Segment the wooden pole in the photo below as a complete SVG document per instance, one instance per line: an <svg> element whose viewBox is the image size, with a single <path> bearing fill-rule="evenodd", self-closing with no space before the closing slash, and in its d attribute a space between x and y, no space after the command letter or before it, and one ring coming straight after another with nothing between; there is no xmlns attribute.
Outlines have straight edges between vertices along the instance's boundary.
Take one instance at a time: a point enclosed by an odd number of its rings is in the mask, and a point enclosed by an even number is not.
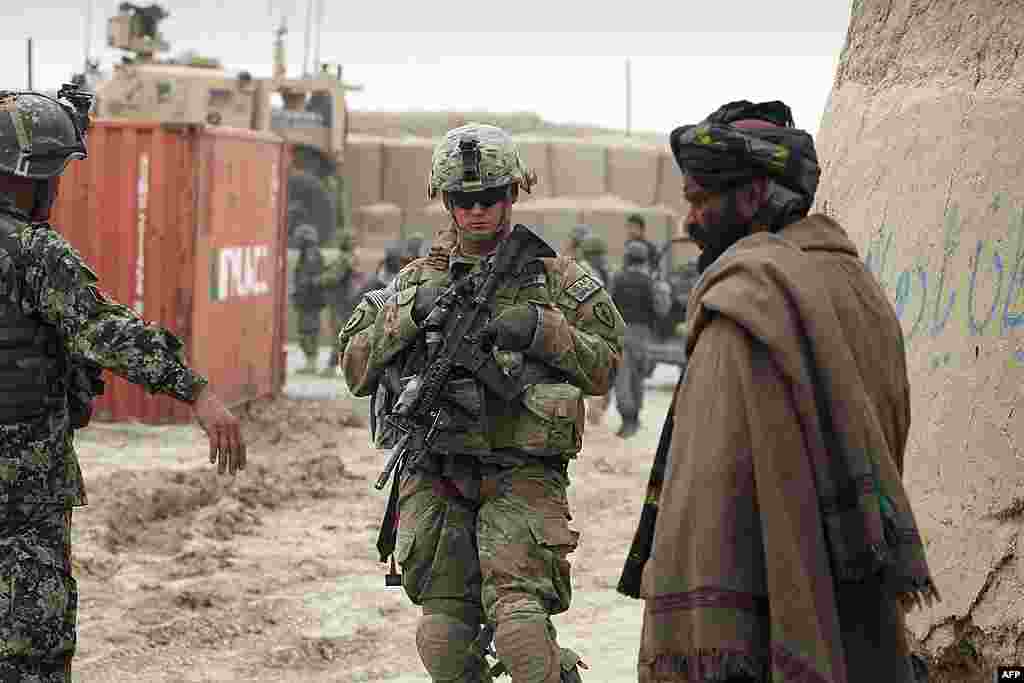
<svg viewBox="0 0 1024 683"><path fill-rule="evenodd" d="M626 120L625 128L626 132L626 136L630 136L631 132L631 68L630 59L626 57L625 64L625 102L626 112L625 116Z"/></svg>
<svg viewBox="0 0 1024 683"><path fill-rule="evenodd" d="M310 76L309 68L312 27L314 8L314 0L309 0L307 7L307 14L304 51L303 72L303 77Z"/></svg>
<svg viewBox="0 0 1024 683"><path fill-rule="evenodd" d="M31 37L27 39L27 76L28 90L33 90L33 40Z"/></svg>

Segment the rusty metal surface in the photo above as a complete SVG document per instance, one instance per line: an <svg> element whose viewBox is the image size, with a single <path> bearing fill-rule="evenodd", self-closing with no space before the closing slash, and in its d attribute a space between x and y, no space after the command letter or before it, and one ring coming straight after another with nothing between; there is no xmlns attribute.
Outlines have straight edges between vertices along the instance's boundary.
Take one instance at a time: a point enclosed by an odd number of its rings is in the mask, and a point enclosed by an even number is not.
<svg viewBox="0 0 1024 683"><path fill-rule="evenodd" d="M189 363L210 378L216 390L230 404L280 392L283 382L285 200L287 166L290 160L285 146L276 136L224 128L162 127L158 124L99 120L90 133L90 159L69 165L51 220L97 272L102 289L143 316L174 331L185 340ZM96 405L97 419L154 423L185 421L192 417L188 407L170 398L152 395L106 372L107 389Z"/></svg>

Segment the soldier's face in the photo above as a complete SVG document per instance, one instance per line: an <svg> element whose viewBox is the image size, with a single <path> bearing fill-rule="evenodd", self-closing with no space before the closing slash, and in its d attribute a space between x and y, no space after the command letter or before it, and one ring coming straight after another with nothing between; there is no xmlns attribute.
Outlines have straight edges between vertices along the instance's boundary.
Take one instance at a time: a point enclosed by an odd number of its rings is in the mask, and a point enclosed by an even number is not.
<svg viewBox="0 0 1024 683"><path fill-rule="evenodd" d="M506 217L512 202L507 193L495 193L491 190L481 192L469 193L452 193L451 200L454 217L460 229L470 235L493 235L499 228Z"/></svg>

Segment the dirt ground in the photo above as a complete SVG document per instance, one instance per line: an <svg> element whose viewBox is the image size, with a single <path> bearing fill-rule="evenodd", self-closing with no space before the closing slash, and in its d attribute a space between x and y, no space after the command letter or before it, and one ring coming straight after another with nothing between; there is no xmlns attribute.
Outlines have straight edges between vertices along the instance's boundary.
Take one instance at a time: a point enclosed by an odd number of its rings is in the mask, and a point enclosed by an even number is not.
<svg viewBox="0 0 1024 683"><path fill-rule="evenodd" d="M195 426L94 425L78 434L78 445L91 504L74 513L74 565L80 589L79 641L74 680L86 683L248 681L305 682L390 681L404 683L428 681L414 649L416 611L398 588L387 588L374 545L387 495L372 488L383 458L368 445L365 401L349 397L338 380L291 376L285 398L251 405L245 416L250 466L236 477L220 476L207 464L204 437ZM574 599L571 611L554 618L563 644L579 651L588 665L587 682L634 680L641 604L614 591L638 514L650 463L677 372L662 365L651 382L642 431L628 442L613 436L620 422L612 408L604 425L589 428L582 457L570 467L573 525L583 536L573 559Z"/></svg>

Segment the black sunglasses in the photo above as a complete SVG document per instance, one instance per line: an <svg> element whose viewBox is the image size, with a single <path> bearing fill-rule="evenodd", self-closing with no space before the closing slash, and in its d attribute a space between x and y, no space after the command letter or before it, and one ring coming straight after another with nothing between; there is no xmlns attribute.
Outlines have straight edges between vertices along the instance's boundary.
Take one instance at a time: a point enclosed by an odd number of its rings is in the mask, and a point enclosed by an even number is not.
<svg viewBox="0 0 1024 683"><path fill-rule="evenodd" d="M506 185L501 187L491 188L482 191L474 192L462 192L454 191L448 193L448 198L452 205L461 209L467 210L472 209L475 204L479 203L483 209L487 209L508 197L508 189Z"/></svg>

